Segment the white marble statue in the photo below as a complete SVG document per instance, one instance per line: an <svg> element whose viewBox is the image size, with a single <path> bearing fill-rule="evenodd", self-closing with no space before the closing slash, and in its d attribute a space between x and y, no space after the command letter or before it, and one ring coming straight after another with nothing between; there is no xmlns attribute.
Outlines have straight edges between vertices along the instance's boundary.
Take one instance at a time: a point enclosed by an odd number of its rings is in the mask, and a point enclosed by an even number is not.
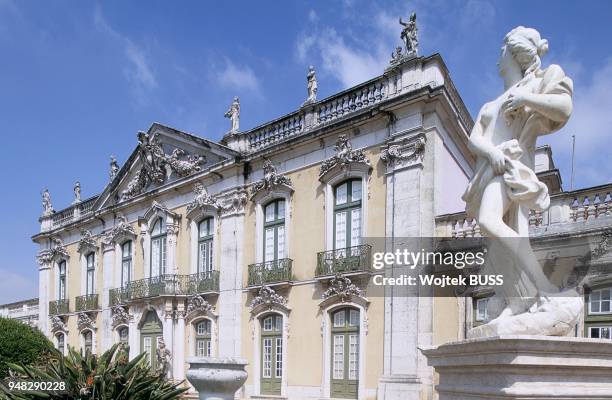
<svg viewBox="0 0 612 400"><path fill-rule="evenodd" d="M54 213L54 211L51 200L51 197L48 189L44 189L44 190L41 195L42 196L43 216L48 216Z"/></svg>
<svg viewBox="0 0 612 400"><path fill-rule="evenodd" d="M315 71L314 66L310 66L307 76L307 83L308 97L305 104L311 103L316 101L316 98L318 89L318 85Z"/></svg>
<svg viewBox="0 0 612 400"><path fill-rule="evenodd" d="M74 197L73 204L77 204L81 203L81 186L79 181L76 181L73 189L74 193Z"/></svg>
<svg viewBox="0 0 612 400"><path fill-rule="evenodd" d="M229 132L236 133L239 131L240 106L239 98L235 97L229 109L224 115L227 119L228 117L231 121L231 131Z"/></svg>
<svg viewBox="0 0 612 400"><path fill-rule="evenodd" d="M401 16L399 19L399 23L403 27L401 32L400 37L404 43L406 50L407 54L418 54L418 30L416 22L416 12L411 12L408 22L403 22Z"/></svg>
<svg viewBox="0 0 612 400"><path fill-rule="evenodd" d="M117 161L114 155L111 155L110 160L110 164L109 175L110 181L114 180L114 179L117 175L120 169Z"/></svg>
<svg viewBox="0 0 612 400"><path fill-rule="evenodd" d="M166 348L163 338L158 341L158 346L156 351L157 363L157 368L158 372L162 375L171 377L171 364L172 356L170 350Z"/></svg>
<svg viewBox="0 0 612 400"><path fill-rule="evenodd" d="M495 274L503 274L506 284L496 289L497 298L503 300L497 317L490 322L475 328L468 335L472 337L491 336L505 334L534 334L562 336L572 332L582 306L581 300L573 290L560 291L547 278L530 245L528 234L528 221L530 209L541 210L548 208L550 202L547 187L537 179L534 169L534 153L538 136L553 133L565 125L572 111L573 82L557 64L541 69L541 57L548 51L548 42L534 29L519 26L506 35L498 64L499 72L504 81L505 91L500 96L484 105L480 111L470 136L470 147L477 157L475 173L464 194L467 214L477 219L483 232L490 238L488 265Z"/></svg>

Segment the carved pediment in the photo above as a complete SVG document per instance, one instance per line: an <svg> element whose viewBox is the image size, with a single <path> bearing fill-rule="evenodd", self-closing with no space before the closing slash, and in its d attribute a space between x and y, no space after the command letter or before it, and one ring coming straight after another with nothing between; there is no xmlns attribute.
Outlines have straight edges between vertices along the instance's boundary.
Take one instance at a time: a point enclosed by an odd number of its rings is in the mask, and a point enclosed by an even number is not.
<svg viewBox="0 0 612 400"><path fill-rule="evenodd" d="M199 182L194 185L193 194L194 192L194 198L191 203L187 204L187 218L193 219L194 217L202 212L209 211L218 212L222 207L218 200L213 196L209 194L205 186Z"/></svg>
<svg viewBox="0 0 612 400"><path fill-rule="evenodd" d="M136 233L132 225L128 223L127 218L123 214L119 213L117 216L117 221L115 226L109 231L105 235L103 239L104 245L109 246L120 243L127 239L133 239L136 237Z"/></svg>
<svg viewBox="0 0 612 400"><path fill-rule="evenodd" d="M61 239L57 237L52 239L52 245L50 249L46 249L39 252L37 256L37 261L41 266L46 265L54 261L56 261L69 258L69 254Z"/></svg>
<svg viewBox="0 0 612 400"><path fill-rule="evenodd" d="M269 160L265 160L263 166L264 177L260 180L252 184L251 189L251 200L256 201L258 197L266 194L272 191L277 191L286 193L290 193L294 190L290 178L278 173L273 163Z"/></svg>
<svg viewBox="0 0 612 400"><path fill-rule="evenodd" d="M187 298L186 318L188 321L199 316L203 316L216 317L214 313L215 307L206 300L203 296L199 295L194 295Z"/></svg>
<svg viewBox="0 0 612 400"><path fill-rule="evenodd" d="M185 150L178 148L173 149L169 154L165 151L159 138L144 132L138 132L138 157L140 161L140 167L132 177L124 190L121 191L121 201L129 200L131 198L142 193L151 185L160 185L166 182L173 175L180 178L185 177L200 171L202 167L206 162L206 157L202 155L192 154L188 154Z"/></svg>
<svg viewBox="0 0 612 400"><path fill-rule="evenodd" d="M265 310L278 309L287 312L289 311L286 298L278 294L275 290L268 286L262 286L258 293L259 294L252 299L250 306L252 315L256 315Z"/></svg>
<svg viewBox="0 0 612 400"><path fill-rule="evenodd" d="M371 168L371 164L364 151L360 149L354 151L350 142L345 135L340 135L334 148L336 154L323 162L320 168L319 177L320 181L324 181L326 176L336 170L346 170L354 166L358 166L363 167L369 170Z"/></svg>
<svg viewBox="0 0 612 400"><path fill-rule="evenodd" d="M97 247L96 241L91 231L82 228L81 233L81 237L79 241L77 249L79 253L84 253L92 251L96 251L98 246Z"/></svg>
<svg viewBox="0 0 612 400"><path fill-rule="evenodd" d="M130 316L126 307L121 305L117 305L111 308L112 320L112 327L115 328L120 325L124 325L128 324L132 320L132 316Z"/></svg>
<svg viewBox="0 0 612 400"><path fill-rule="evenodd" d="M356 303L365 307L369 304L369 300L365 296L364 291L351 281L347 276L337 275L330 280L328 288L322 295L322 300L319 305L321 308L325 308L330 305L336 303Z"/></svg>
<svg viewBox="0 0 612 400"><path fill-rule="evenodd" d="M52 316L50 317L51 325L51 332L55 333L56 332L67 332L67 327L65 322L62 317L58 316Z"/></svg>
<svg viewBox="0 0 612 400"><path fill-rule="evenodd" d="M81 331L85 329L95 330L96 328L95 317L93 317L88 313L84 312L80 312L78 315L77 325L80 332Z"/></svg>

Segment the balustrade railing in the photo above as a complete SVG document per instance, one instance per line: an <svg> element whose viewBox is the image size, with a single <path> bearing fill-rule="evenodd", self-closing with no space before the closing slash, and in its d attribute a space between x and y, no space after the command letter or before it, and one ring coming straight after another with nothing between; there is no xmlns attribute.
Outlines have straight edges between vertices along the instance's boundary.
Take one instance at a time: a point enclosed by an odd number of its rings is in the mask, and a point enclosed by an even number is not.
<svg viewBox="0 0 612 400"><path fill-rule="evenodd" d="M279 121L276 121L254 130L248 133L248 139L249 149L254 150L265 147L272 143L280 141L288 137L301 133L304 129L304 115L299 112L288 115Z"/></svg>
<svg viewBox="0 0 612 400"><path fill-rule="evenodd" d="M381 101L385 96L385 82L381 79L377 81L358 86L348 93L342 93L335 97L324 101L316 106L315 113L317 117L316 122L320 124L328 122L342 117L359 110L375 104Z"/></svg>
<svg viewBox="0 0 612 400"><path fill-rule="evenodd" d="M125 287L110 289L109 293L110 305L124 304L134 300L160 296L190 295L214 292L218 292L219 288L219 271L209 271L188 275L184 275L166 274L130 282Z"/></svg>
<svg viewBox="0 0 612 400"><path fill-rule="evenodd" d="M89 215L92 211L93 206L96 200L97 200L97 196L95 196L77 204L75 204L52 215L52 228L58 228L65 225L84 217Z"/></svg>
<svg viewBox="0 0 612 400"><path fill-rule="evenodd" d="M317 277L322 276L356 272L366 272L371 270L371 245L364 244L357 246L321 252L318 253L316 270L315 274Z"/></svg>
<svg viewBox="0 0 612 400"><path fill-rule="evenodd" d="M75 311L79 312L82 311L87 311L94 310L98 309L98 295L96 294L87 295L79 296L75 298Z"/></svg>
<svg viewBox="0 0 612 400"><path fill-rule="evenodd" d="M65 314L69 313L69 303L68 299L64 299L62 300L50 301L49 304L49 315L58 315Z"/></svg>
<svg viewBox="0 0 612 400"><path fill-rule="evenodd" d="M293 260L288 258L248 265L248 286L258 286L271 283L284 282L288 282L292 280L292 264Z"/></svg>

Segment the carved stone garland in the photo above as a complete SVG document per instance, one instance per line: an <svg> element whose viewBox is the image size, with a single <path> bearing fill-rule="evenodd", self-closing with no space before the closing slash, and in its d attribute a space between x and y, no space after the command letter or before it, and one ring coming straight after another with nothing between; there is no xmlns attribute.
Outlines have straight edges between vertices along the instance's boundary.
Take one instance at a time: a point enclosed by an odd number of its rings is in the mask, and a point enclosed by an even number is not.
<svg viewBox="0 0 612 400"><path fill-rule="evenodd" d="M235 191L224 200L220 212L225 215L238 214L243 212L247 202L248 198L247 191L243 189L239 189Z"/></svg>
<svg viewBox="0 0 612 400"><path fill-rule="evenodd" d="M324 161L321 166L319 174L319 180L332 169L338 166L344 170L354 163L364 164L368 166L371 165L363 150L353 150L350 142L345 135L340 135L334 148L336 155Z"/></svg>
<svg viewBox="0 0 612 400"><path fill-rule="evenodd" d="M263 190L272 190L279 187L282 187L289 191L293 191L293 186L291 180L287 177L283 175L277 173L276 167L274 165L270 160L265 160L263 165L264 177L260 180L254 183L251 188L251 199L252 199Z"/></svg>
<svg viewBox="0 0 612 400"><path fill-rule="evenodd" d="M140 194L151 184L161 184L165 182L168 177L168 169L173 173L180 177L184 177L200 171L202 165L206 162L206 158L202 156L188 155L186 160L179 159L185 155L185 151L180 149L174 149L170 156L164 153L160 140L156 137L150 138L149 134L142 132L138 132L138 155L142 163L142 167L129 182L126 189L122 191L121 196L122 201L128 200L133 197Z"/></svg>
<svg viewBox="0 0 612 400"><path fill-rule="evenodd" d="M251 310L252 310L259 306L264 305L270 306L275 305L286 306L287 300L282 296L278 294L271 288L267 286L263 286L259 291L258 296L254 297L250 305Z"/></svg>
<svg viewBox="0 0 612 400"><path fill-rule="evenodd" d="M388 167L392 167L396 165L412 165L422 161L424 157L426 140L425 137L420 136L412 140L406 140L402 143L397 143L389 144L383 147L381 152L380 157Z"/></svg>

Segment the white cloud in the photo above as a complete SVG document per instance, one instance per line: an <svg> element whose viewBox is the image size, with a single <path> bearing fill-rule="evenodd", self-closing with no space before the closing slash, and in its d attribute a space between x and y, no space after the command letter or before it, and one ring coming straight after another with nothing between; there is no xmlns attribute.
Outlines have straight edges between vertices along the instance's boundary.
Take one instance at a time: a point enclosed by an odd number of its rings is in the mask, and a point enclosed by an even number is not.
<svg viewBox="0 0 612 400"><path fill-rule="evenodd" d="M584 187L608 183L612 174L612 165L609 161L609 153L608 146L612 129L612 96L612 57L609 57L603 66L591 73L588 79L574 79L574 106L572 115L567 125L561 132L545 137L543 141L551 144L557 164L564 172L564 188L569 190L570 179L571 151L572 144L571 135L576 135L575 172L575 188ZM573 66L582 72L584 68ZM586 74L579 74L587 78Z"/></svg>
<svg viewBox="0 0 612 400"><path fill-rule="evenodd" d="M311 9L308 14L308 18L311 23L315 23L320 19L315 11L316 10Z"/></svg>
<svg viewBox="0 0 612 400"><path fill-rule="evenodd" d="M258 79L252 69L247 66L240 66L236 65L230 60L226 58L224 67L221 70L217 72L216 77L221 85L232 89L243 90L249 90L260 94L260 85Z"/></svg>
<svg viewBox="0 0 612 400"><path fill-rule="evenodd" d="M156 78L145 51L128 37L117 31L108 24L99 5L95 7L94 14L94 26L100 31L119 43L122 47L126 63L123 69L123 73L130 85L136 100L139 104L146 104L149 92L158 87Z"/></svg>
<svg viewBox="0 0 612 400"><path fill-rule="evenodd" d="M0 303L7 303L25 299L28 298L32 298L37 296L38 288L38 284L36 280L29 279L24 276L5 269L0 269L0 275L3 277L0 281Z"/></svg>

